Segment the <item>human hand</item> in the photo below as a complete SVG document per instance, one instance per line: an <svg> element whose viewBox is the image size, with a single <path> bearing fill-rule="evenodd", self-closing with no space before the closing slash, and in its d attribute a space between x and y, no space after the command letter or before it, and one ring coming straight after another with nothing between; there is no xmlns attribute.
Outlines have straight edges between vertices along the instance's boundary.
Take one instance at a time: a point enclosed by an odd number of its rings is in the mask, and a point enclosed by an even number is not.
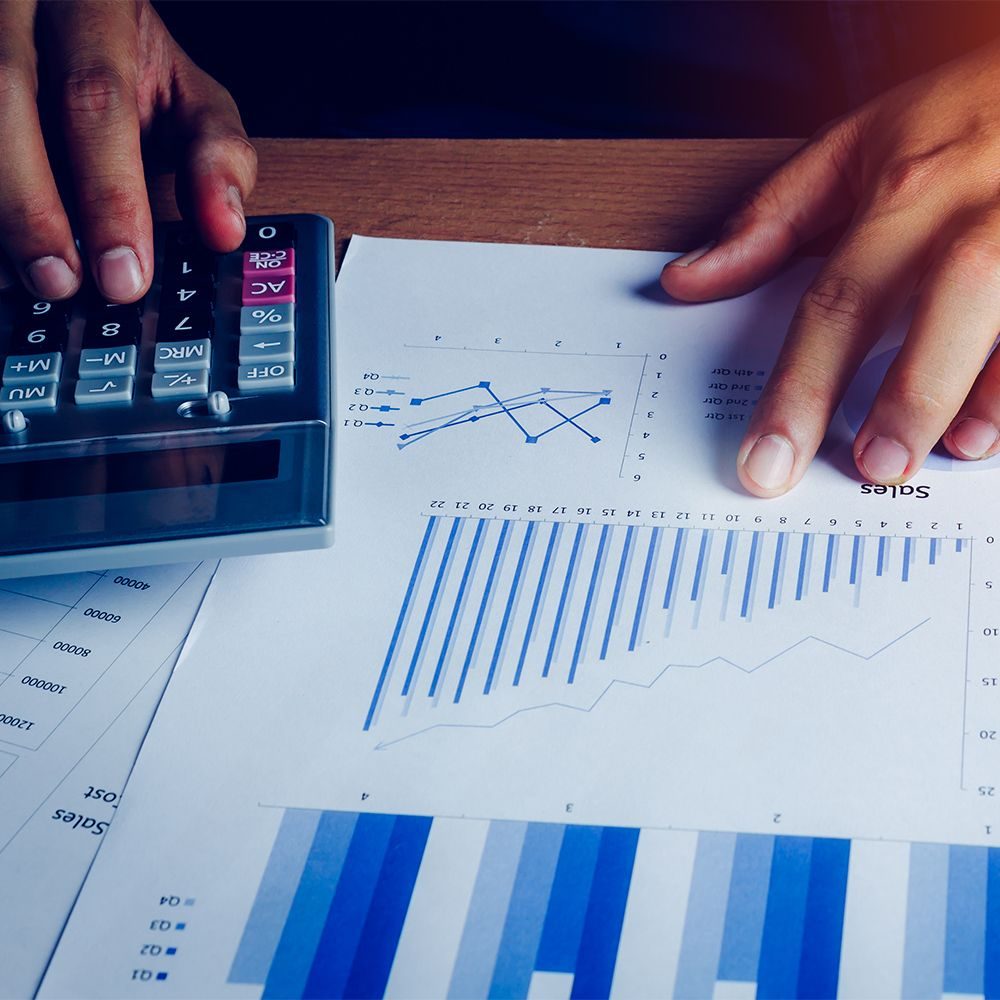
<svg viewBox="0 0 1000 1000"><path fill-rule="evenodd" d="M772 275L800 244L849 219L848 229L802 299L778 359L748 427L737 460L739 478L746 489L762 498L783 495L800 480L819 446L843 394L865 356L911 296L917 294L913 323L854 442L854 458L861 475L876 483L897 484L913 476L939 438L957 459L982 459L1000 453L1000 353L987 360L1000 328L1000 43L995 43L896 88L827 127L753 192L723 227L718 243L680 258L663 269L663 289L680 300L703 301L745 293Z"/></svg>
<svg viewBox="0 0 1000 1000"><path fill-rule="evenodd" d="M47 299L64 299L77 292L85 270L74 241L67 208L75 215L87 263L104 297L115 302L134 302L149 290L153 272L152 223L143 170L143 159L177 169L178 204L211 249L224 253L238 247L246 231L242 204L255 185L256 157L229 92L193 64L174 41L147 0L4 0L0 5L0 128L6 153L0 160L0 263L10 284L15 271L34 294ZM63 202L54 174L65 180L67 202Z"/></svg>

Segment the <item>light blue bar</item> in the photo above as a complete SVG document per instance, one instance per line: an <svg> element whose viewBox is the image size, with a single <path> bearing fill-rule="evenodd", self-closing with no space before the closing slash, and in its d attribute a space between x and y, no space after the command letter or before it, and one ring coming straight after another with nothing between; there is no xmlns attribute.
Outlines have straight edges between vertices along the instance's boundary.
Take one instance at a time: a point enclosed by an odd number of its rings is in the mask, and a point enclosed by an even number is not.
<svg viewBox="0 0 1000 1000"><path fill-rule="evenodd" d="M721 572L724 576L730 572L731 564L731 560L736 534L735 530L728 530Z"/></svg>
<svg viewBox="0 0 1000 1000"><path fill-rule="evenodd" d="M447 996L457 999L488 997L528 827L526 822L492 821L487 836Z"/></svg>
<svg viewBox="0 0 1000 1000"><path fill-rule="evenodd" d="M660 527L654 527L651 532L633 623L628 648L630 652L635 650L645 615L645 609L648 598L650 577L657 553L660 531Z"/></svg>
<svg viewBox="0 0 1000 1000"><path fill-rule="evenodd" d="M944 972L944 992L977 995L984 994L984 971L985 967L988 848L952 845L949 849L946 938Z"/></svg>
<svg viewBox="0 0 1000 1000"><path fill-rule="evenodd" d="M719 980L739 982L756 982L767 902L774 842L773 835L739 834L736 841L721 949L718 976Z"/></svg>
<svg viewBox="0 0 1000 1000"><path fill-rule="evenodd" d="M680 998L712 998L719 967L726 913L737 835L729 833L701 832L698 839L673 995Z"/></svg>
<svg viewBox="0 0 1000 1000"><path fill-rule="evenodd" d="M691 601L696 602L701 591L702 577L704 565L711 529L703 529L699 549L694 577L691 592Z"/></svg>
<svg viewBox="0 0 1000 1000"><path fill-rule="evenodd" d="M592 607L599 580L603 571L607 542L611 530L609 525L604 525L599 538L598 547L591 576L574 650L567 683L573 684L576 673L588 632Z"/></svg>
<svg viewBox="0 0 1000 1000"><path fill-rule="evenodd" d="M804 534L802 540L796 588L795 601L801 600L805 592L804 589L806 579L807 559L812 536L809 534Z"/></svg>
<svg viewBox="0 0 1000 1000"><path fill-rule="evenodd" d="M560 850L563 842L564 828L560 823L533 823L528 826L500 943L489 996L493 998L521 998L527 996L545 920Z"/></svg>
<svg viewBox="0 0 1000 1000"><path fill-rule="evenodd" d="M519 684L528 650L529 645L534 635L536 623L547 592L547 581L549 577L553 558L560 534L561 526L560 522L554 522L549 536L536 590L524 636L513 683L514 687Z"/></svg>
<svg viewBox="0 0 1000 1000"><path fill-rule="evenodd" d="M956 553L961 553L963 550L963 540L959 537L956 541L955 549Z"/></svg>
<svg viewBox="0 0 1000 1000"><path fill-rule="evenodd" d="M936 564L938 541L937 537L930 540L929 553L929 564L932 565Z"/></svg>
<svg viewBox="0 0 1000 1000"><path fill-rule="evenodd" d="M493 687L498 665L505 647L509 624L520 592L520 584L523 570L532 544L535 522L528 522L516 565L515 571L495 645L484 689L484 694L489 694Z"/></svg>
<svg viewBox="0 0 1000 1000"><path fill-rule="evenodd" d="M759 556L760 532L754 531L752 538L751 548L748 560L746 576L740 616L747 619L751 609L752 586L756 575L757 564Z"/></svg>
<svg viewBox="0 0 1000 1000"><path fill-rule="evenodd" d="M716 534L715 530L709 529L707 532L708 540L704 553L705 570L702 574L696 596L694 613L691 622L691 629L698 629L700 625L700 618L707 588L707 567L710 566L712 550Z"/></svg>
<svg viewBox="0 0 1000 1000"><path fill-rule="evenodd" d="M912 844L910 848L910 867L908 883L907 910L902 989L902 1000L922 1000L927 997L939 997L944 990L944 972L949 850L947 845L931 844Z"/></svg>
<svg viewBox="0 0 1000 1000"><path fill-rule="evenodd" d="M902 573L902 582L908 582L909 578L910 563L912 548L912 541L909 536L904 539L904 547Z"/></svg>
<svg viewBox="0 0 1000 1000"><path fill-rule="evenodd" d="M880 536L879 541L877 560L877 568L876 575L880 578L883 574L886 563L887 551L887 538L884 536Z"/></svg>
<svg viewBox="0 0 1000 1000"><path fill-rule="evenodd" d="M562 628L566 612L575 584L577 572L579 554L585 539L588 526L584 523L579 523L576 529L557 610L542 673L542 677L547 677L550 673L552 662L556 654L562 634Z"/></svg>
<svg viewBox="0 0 1000 1000"><path fill-rule="evenodd" d="M686 544L687 530L683 528L677 528L672 553L668 578L663 603L663 609L668 610L670 609L679 569L682 563L682 557Z"/></svg>
<svg viewBox="0 0 1000 1000"><path fill-rule="evenodd" d="M622 596L627 584L627 572L632 550L632 542L635 530L634 525L629 525L627 529L615 582L614 590L605 628L600 655L601 660L606 659L613 626L617 623L619 610L622 604Z"/></svg>
<svg viewBox="0 0 1000 1000"><path fill-rule="evenodd" d="M322 813L317 810L287 809L284 813L270 856L228 977L228 983L264 984L299 883Z"/></svg>
<svg viewBox="0 0 1000 1000"><path fill-rule="evenodd" d="M777 538L776 547L772 571L771 581L768 604L769 609L773 609L776 603L782 565L782 558L786 535L784 532L780 532Z"/></svg>
<svg viewBox="0 0 1000 1000"><path fill-rule="evenodd" d="M864 578L864 570L866 547L866 541L863 536L859 536L855 543L857 562L856 574L853 574L855 578L854 607L860 607L861 599L862 586Z"/></svg>

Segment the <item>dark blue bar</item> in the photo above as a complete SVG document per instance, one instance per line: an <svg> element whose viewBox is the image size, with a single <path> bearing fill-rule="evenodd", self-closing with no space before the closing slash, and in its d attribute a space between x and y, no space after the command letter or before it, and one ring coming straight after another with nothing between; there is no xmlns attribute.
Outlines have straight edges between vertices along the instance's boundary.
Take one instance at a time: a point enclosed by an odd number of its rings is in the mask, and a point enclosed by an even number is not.
<svg viewBox="0 0 1000 1000"><path fill-rule="evenodd" d="M843 926L850 852L850 840L819 838L813 842L809 877L809 883L803 932L797 996L803 1000L823 1000L837 996Z"/></svg>
<svg viewBox="0 0 1000 1000"><path fill-rule="evenodd" d="M389 815L362 814L358 820L336 892L332 901L303 994L304 999L342 997L369 909L395 823L396 817Z"/></svg>
<svg viewBox="0 0 1000 1000"><path fill-rule="evenodd" d="M726 576L730 571L731 561L735 538L736 534L735 530L728 530L721 573Z"/></svg>
<svg viewBox="0 0 1000 1000"><path fill-rule="evenodd" d="M804 925L810 877L812 839L800 837L778 837L775 841L757 980L757 997L761 1000L786 1000L797 995Z"/></svg>
<svg viewBox="0 0 1000 1000"><path fill-rule="evenodd" d="M561 526L559 522L555 522L552 526L532 606L530 613L514 678L513 686L518 686L522 673L529 645L533 635L538 614L540 610L545 588Z"/></svg>
<svg viewBox="0 0 1000 1000"><path fill-rule="evenodd" d="M1000 848L989 848L987 864L987 894L984 975L984 988L985 1000L1000 1000Z"/></svg>
<svg viewBox="0 0 1000 1000"><path fill-rule="evenodd" d="M956 540L956 546L955 551L960 554L963 550L963 540L960 538Z"/></svg>
<svg viewBox="0 0 1000 1000"><path fill-rule="evenodd" d="M781 565L781 561L785 540L785 533L782 532L778 534L773 566L768 605L769 609L773 609L775 606L778 585L780 581Z"/></svg>
<svg viewBox="0 0 1000 1000"><path fill-rule="evenodd" d="M804 592L805 576L811 535L805 534L803 536L800 554L795 600L801 600Z"/></svg>
<svg viewBox="0 0 1000 1000"><path fill-rule="evenodd" d="M828 593L833 570L833 560L836 540L836 536L830 535L828 538L827 549L823 582L823 592Z"/></svg>
<svg viewBox="0 0 1000 1000"><path fill-rule="evenodd" d="M575 577L575 571L582 541L586 528L585 523L579 523L576 530L553 627L542 673L543 678L549 676L552 661L561 632L561 628L566 608Z"/></svg>
<svg viewBox="0 0 1000 1000"><path fill-rule="evenodd" d="M909 578L909 573L912 543L911 538L907 537L904 541L904 547L902 573L902 582L908 582Z"/></svg>
<svg viewBox="0 0 1000 1000"><path fill-rule="evenodd" d="M929 553L929 565L936 565L937 548L939 539L933 538L930 540Z"/></svg>
<svg viewBox="0 0 1000 1000"><path fill-rule="evenodd" d="M481 540L487 524L486 519L479 519L450 617L428 696L434 698L451 645L457 623L463 609L469 582L477 557Z"/></svg>
<svg viewBox="0 0 1000 1000"><path fill-rule="evenodd" d="M861 542L861 536L854 536L852 548L852 552L849 583L853 586L857 581L858 565Z"/></svg>
<svg viewBox="0 0 1000 1000"><path fill-rule="evenodd" d="M577 960L596 865L602 840L602 827L566 826L535 964L536 971L573 974L576 970Z"/></svg>
<svg viewBox="0 0 1000 1000"><path fill-rule="evenodd" d="M631 524L627 528L613 594L605 629L600 656L601 661L606 659L612 630L617 610L620 604L621 598L625 585L625 575L631 550L635 527Z"/></svg>
<svg viewBox="0 0 1000 1000"><path fill-rule="evenodd" d="M573 684L586 635L589 618L604 556L607 540L610 530L610 526L604 524L599 539L598 546L587 594L576 641L570 670L567 683Z"/></svg>
<svg viewBox="0 0 1000 1000"><path fill-rule="evenodd" d="M372 701L363 727L365 731L369 730L379 703L382 690L387 679L399 639L407 618L414 590L421 571L428 546L433 535L437 520L436 515L429 518L413 569L385 659L380 674Z"/></svg>
<svg viewBox="0 0 1000 1000"><path fill-rule="evenodd" d="M433 820L428 817L401 816L396 818L381 870L344 992L344 997L379 998L384 995Z"/></svg>
<svg viewBox="0 0 1000 1000"><path fill-rule="evenodd" d="M516 566L515 571L496 642L484 688L484 694L489 694L492 687L498 664L503 650L504 642L514 606L519 592L520 582L534 530L535 522L528 522Z"/></svg>
<svg viewBox="0 0 1000 1000"><path fill-rule="evenodd" d="M885 564L885 557L887 545L887 540L885 536L880 536L879 541L877 561L877 571L876 575L880 577L883 575Z"/></svg>
<svg viewBox="0 0 1000 1000"><path fill-rule="evenodd" d="M642 621L643 614L648 596L648 589L651 570L653 565L660 528L655 526L651 532L650 540L647 552L642 579L629 642L629 651L634 651Z"/></svg>
<svg viewBox="0 0 1000 1000"><path fill-rule="evenodd" d="M419 661L428 630L433 619L438 598L450 563L455 542L462 524L462 518L454 517L453 521L435 579L404 683L402 690L402 696L408 695Z"/></svg>
<svg viewBox="0 0 1000 1000"><path fill-rule="evenodd" d="M470 640L454 699L455 704L459 703L469 671L477 649L480 635L489 606L492 593L505 550L507 537L512 522L505 520L502 525L481 600L476 620Z"/></svg>
<svg viewBox="0 0 1000 1000"><path fill-rule="evenodd" d="M741 617L746 618L749 612L753 581L756 570L756 566L760 536L760 532L754 531L752 538L751 550L748 561L741 611Z"/></svg>
<svg viewBox="0 0 1000 1000"><path fill-rule="evenodd" d="M710 529L704 529L702 533L695 573L691 593L691 601L697 601L701 582L704 563L708 542L710 535Z"/></svg>
<svg viewBox="0 0 1000 1000"><path fill-rule="evenodd" d="M677 527L667 583L662 607L666 610L670 608L680 562L680 557L686 537L686 529Z"/></svg>

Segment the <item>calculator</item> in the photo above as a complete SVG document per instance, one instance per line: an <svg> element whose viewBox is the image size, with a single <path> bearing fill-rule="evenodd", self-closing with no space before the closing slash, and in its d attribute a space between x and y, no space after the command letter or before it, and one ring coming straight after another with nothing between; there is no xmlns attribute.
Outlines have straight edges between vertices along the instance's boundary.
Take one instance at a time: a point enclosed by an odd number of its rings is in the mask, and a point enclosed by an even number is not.
<svg viewBox="0 0 1000 1000"><path fill-rule="evenodd" d="M238 251L223 255L207 252L190 229L179 223L158 224L155 234L155 279L149 294L137 305L108 304L87 286L70 302L35 301L21 288L0 295L0 579L326 546L332 542L333 446L334 225L327 219L313 214L248 218L246 240Z"/></svg>

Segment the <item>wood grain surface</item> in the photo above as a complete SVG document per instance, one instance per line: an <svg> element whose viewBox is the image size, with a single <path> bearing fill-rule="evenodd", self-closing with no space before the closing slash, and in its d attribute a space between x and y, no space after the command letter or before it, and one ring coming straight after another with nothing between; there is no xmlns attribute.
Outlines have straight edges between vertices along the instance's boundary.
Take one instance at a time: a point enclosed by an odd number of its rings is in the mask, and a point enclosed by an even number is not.
<svg viewBox="0 0 1000 1000"><path fill-rule="evenodd" d="M396 237L555 244L670 250L690 249L707 241L742 193L800 146L800 140L341 140L255 139L259 155L259 184L247 207L248 213L317 212L332 218L337 225L339 258L351 233ZM160 178L153 182L154 209L163 219L176 217L170 178Z"/></svg>

